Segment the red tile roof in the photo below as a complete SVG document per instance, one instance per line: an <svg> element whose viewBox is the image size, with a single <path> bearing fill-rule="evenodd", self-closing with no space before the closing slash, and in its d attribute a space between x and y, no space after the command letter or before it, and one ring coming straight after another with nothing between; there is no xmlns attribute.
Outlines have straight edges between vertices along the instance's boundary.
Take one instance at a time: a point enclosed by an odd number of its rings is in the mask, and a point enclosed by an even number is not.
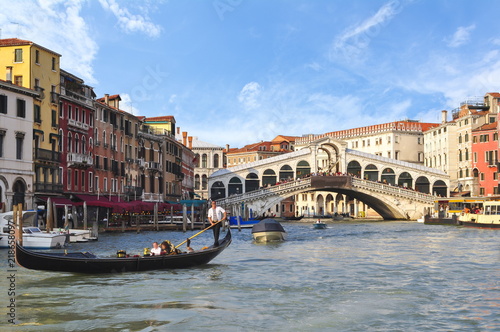
<svg viewBox="0 0 500 332"><path fill-rule="evenodd" d="M19 46L34 45L40 48L41 49L45 50L58 56L62 56L61 55L49 49L35 43L31 41L19 39L17 38L10 38L6 39L0 39L0 47Z"/></svg>
<svg viewBox="0 0 500 332"><path fill-rule="evenodd" d="M492 123L488 123L481 126L473 130L474 132L483 131L492 130L496 130L498 125L497 121L496 121Z"/></svg>

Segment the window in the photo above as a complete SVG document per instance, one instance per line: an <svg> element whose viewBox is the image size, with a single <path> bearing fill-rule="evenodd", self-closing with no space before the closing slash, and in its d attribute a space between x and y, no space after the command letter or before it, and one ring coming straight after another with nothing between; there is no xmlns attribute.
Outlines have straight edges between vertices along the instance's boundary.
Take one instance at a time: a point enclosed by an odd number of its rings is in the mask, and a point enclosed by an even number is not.
<svg viewBox="0 0 500 332"><path fill-rule="evenodd" d="M86 172L82 171L81 176L81 191L85 191L85 173Z"/></svg>
<svg viewBox="0 0 500 332"><path fill-rule="evenodd" d="M5 95L0 95L0 113L7 114L7 96Z"/></svg>
<svg viewBox="0 0 500 332"><path fill-rule="evenodd" d="M25 100L19 99L17 99L17 117L20 117L25 118L26 114L26 104Z"/></svg>
<svg viewBox="0 0 500 332"><path fill-rule="evenodd" d="M23 50L21 49L15 49L15 57L14 62L22 62L23 60Z"/></svg>
<svg viewBox="0 0 500 332"><path fill-rule="evenodd" d="M89 186L89 192L92 191L93 185L93 173L91 172L89 172L88 184Z"/></svg>
<svg viewBox="0 0 500 332"><path fill-rule="evenodd" d="M35 50L35 62L36 64L40 64L40 63L39 54L40 56L39 50Z"/></svg>
<svg viewBox="0 0 500 332"><path fill-rule="evenodd" d="M16 132L16 159L18 160L22 160L23 154L23 143L25 134L21 132Z"/></svg>
<svg viewBox="0 0 500 332"><path fill-rule="evenodd" d="M485 188L481 187L480 190L480 195L483 196L485 195Z"/></svg>
<svg viewBox="0 0 500 332"><path fill-rule="evenodd" d="M20 86L22 86L23 80L22 81L22 77L21 75L17 75L15 76L14 77L14 84Z"/></svg>
<svg viewBox="0 0 500 332"><path fill-rule="evenodd" d="M5 134L6 131L4 130L0 130L0 158L3 157L3 145Z"/></svg>
<svg viewBox="0 0 500 332"><path fill-rule="evenodd" d="M68 105L68 113L67 115L69 119L72 119L73 118L72 111L72 106L70 105Z"/></svg>
<svg viewBox="0 0 500 332"><path fill-rule="evenodd" d="M55 71L56 71L56 58L54 57L52 57L52 70Z"/></svg>
<svg viewBox="0 0 500 332"><path fill-rule="evenodd" d="M57 126L57 112L56 110L52 110L52 114L51 121L52 119L51 123L52 127L56 128Z"/></svg>
<svg viewBox="0 0 500 332"><path fill-rule="evenodd" d="M34 122L37 123L41 123L41 116L40 105L34 105Z"/></svg>
<svg viewBox="0 0 500 332"><path fill-rule="evenodd" d="M67 189L70 190L71 190L71 183L72 177L72 173L71 169L68 169L67 172Z"/></svg>

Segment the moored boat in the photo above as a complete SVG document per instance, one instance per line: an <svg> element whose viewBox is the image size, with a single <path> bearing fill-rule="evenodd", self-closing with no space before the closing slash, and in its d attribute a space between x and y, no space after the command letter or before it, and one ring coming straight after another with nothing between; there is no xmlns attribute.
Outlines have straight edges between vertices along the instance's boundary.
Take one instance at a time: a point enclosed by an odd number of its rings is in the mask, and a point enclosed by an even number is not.
<svg viewBox="0 0 500 332"><path fill-rule="evenodd" d="M59 253L40 252L27 249L17 244L15 254L18 265L29 269L50 271L82 273L89 274L108 273L131 272L155 270L167 269L186 268L207 264L231 244L231 233L228 228L225 238L219 242L219 246L212 246L203 249L172 255L144 256L137 255L129 256L120 251L117 257L99 257L89 252Z"/></svg>
<svg viewBox="0 0 500 332"><path fill-rule="evenodd" d="M262 220L251 218L247 220L243 220L241 216L231 216L229 219L229 227L234 229L235 228L251 228L256 224L260 222Z"/></svg>
<svg viewBox="0 0 500 332"><path fill-rule="evenodd" d="M280 223L274 219L266 218L268 219L264 219L257 224L252 227L252 233L253 237L256 242L271 242L284 241L286 238L286 232Z"/></svg>
<svg viewBox="0 0 500 332"><path fill-rule="evenodd" d="M44 232L37 227L33 226L27 226L22 228L23 244L26 248L37 249L43 249L60 248L67 244L68 240L68 236L66 234L59 232ZM10 234L12 236L14 232L13 217L13 211L0 214L0 248L9 248L8 239ZM33 221L37 216L37 211L22 211L22 221L23 225L34 225Z"/></svg>
<svg viewBox="0 0 500 332"><path fill-rule="evenodd" d="M461 214L458 218L462 225L466 227L487 228L500 229L500 201L485 201L483 206L480 210L472 211L468 211Z"/></svg>

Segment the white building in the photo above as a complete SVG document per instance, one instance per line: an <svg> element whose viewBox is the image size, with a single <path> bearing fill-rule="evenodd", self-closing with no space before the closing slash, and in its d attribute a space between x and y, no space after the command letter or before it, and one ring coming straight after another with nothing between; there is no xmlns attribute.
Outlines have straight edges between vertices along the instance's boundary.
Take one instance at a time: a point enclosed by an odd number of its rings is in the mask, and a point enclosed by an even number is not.
<svg viewBox="0 0 500 332"><path fill-rule="evenodd" d="M424 147L425 166L435 168L446 172L450 177L450 191L458 190L458 184L457 180L458 176L457 169L458 157L457 150L457 126L455 121L447 121L447 111L443 110L442 113L442 122L439 126L430 129L424 133L425 149Z"/></svg>
<svg viewBox="0 0 500 332"><path fill-rule="evenodd" d="M194 169L195 177L194 192L198 195L200 199L210 199L212 195L209 191L208 184L208 178L212 173L225 167L226 163L226 160L224 148L213 144L198 140L198 137L193 137L192 144L192 150L196 156L195 171Z"/></svg>
<svg viewBox="0 0 500 332"><path fill-rule="evenodd" d="M13 204L23 203L23 209L34 209L33 202L33 123L34 115L40 113L40 107L36 101L34 105L34 98L38 98L38 93L33 90L21 87L5 81L0 81L0 196L1 210L8 211L12 210Z"/></svg>

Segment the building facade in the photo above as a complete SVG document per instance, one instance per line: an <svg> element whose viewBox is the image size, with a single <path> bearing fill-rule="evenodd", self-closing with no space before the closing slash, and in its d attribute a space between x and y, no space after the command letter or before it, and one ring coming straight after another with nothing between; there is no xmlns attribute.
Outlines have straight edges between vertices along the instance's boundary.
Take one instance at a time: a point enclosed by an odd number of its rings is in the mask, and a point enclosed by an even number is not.
<svg viewBox="0 0 500 332"><path fill-rule="evenodd" d="M478 193L479 196L487 196L498 195L498 153L499 145L497 123L496 121L493 123L486 124L472 131L472 172L474 181L473 184L473 192Z"/></svg>
<svg viewBox="0 0 500 332"><path fill-rule="evenodd" d="M19 204L23 204L23 209L30 209L34 208L33 196L34 192L33 180L34 176L33 167L33 118L34 102L40 96L36 91L18 86L8 82L0 80L0 211L11 211L13 206Z"/></svg>
<svg viewBox="0 0 500 332"><path fill-rule="evenodd" d="M32 89L39 92L39 97L34 103L34 121L33 125L34 141L34 191L41 195L58 195L62 193L62 189L60 162L60 142L58 109L59 103L60 69L59 65L61 55L44 47L30 41L14 38L0 40L0 67L6 69L6 81L25 88Z"/></svg>

